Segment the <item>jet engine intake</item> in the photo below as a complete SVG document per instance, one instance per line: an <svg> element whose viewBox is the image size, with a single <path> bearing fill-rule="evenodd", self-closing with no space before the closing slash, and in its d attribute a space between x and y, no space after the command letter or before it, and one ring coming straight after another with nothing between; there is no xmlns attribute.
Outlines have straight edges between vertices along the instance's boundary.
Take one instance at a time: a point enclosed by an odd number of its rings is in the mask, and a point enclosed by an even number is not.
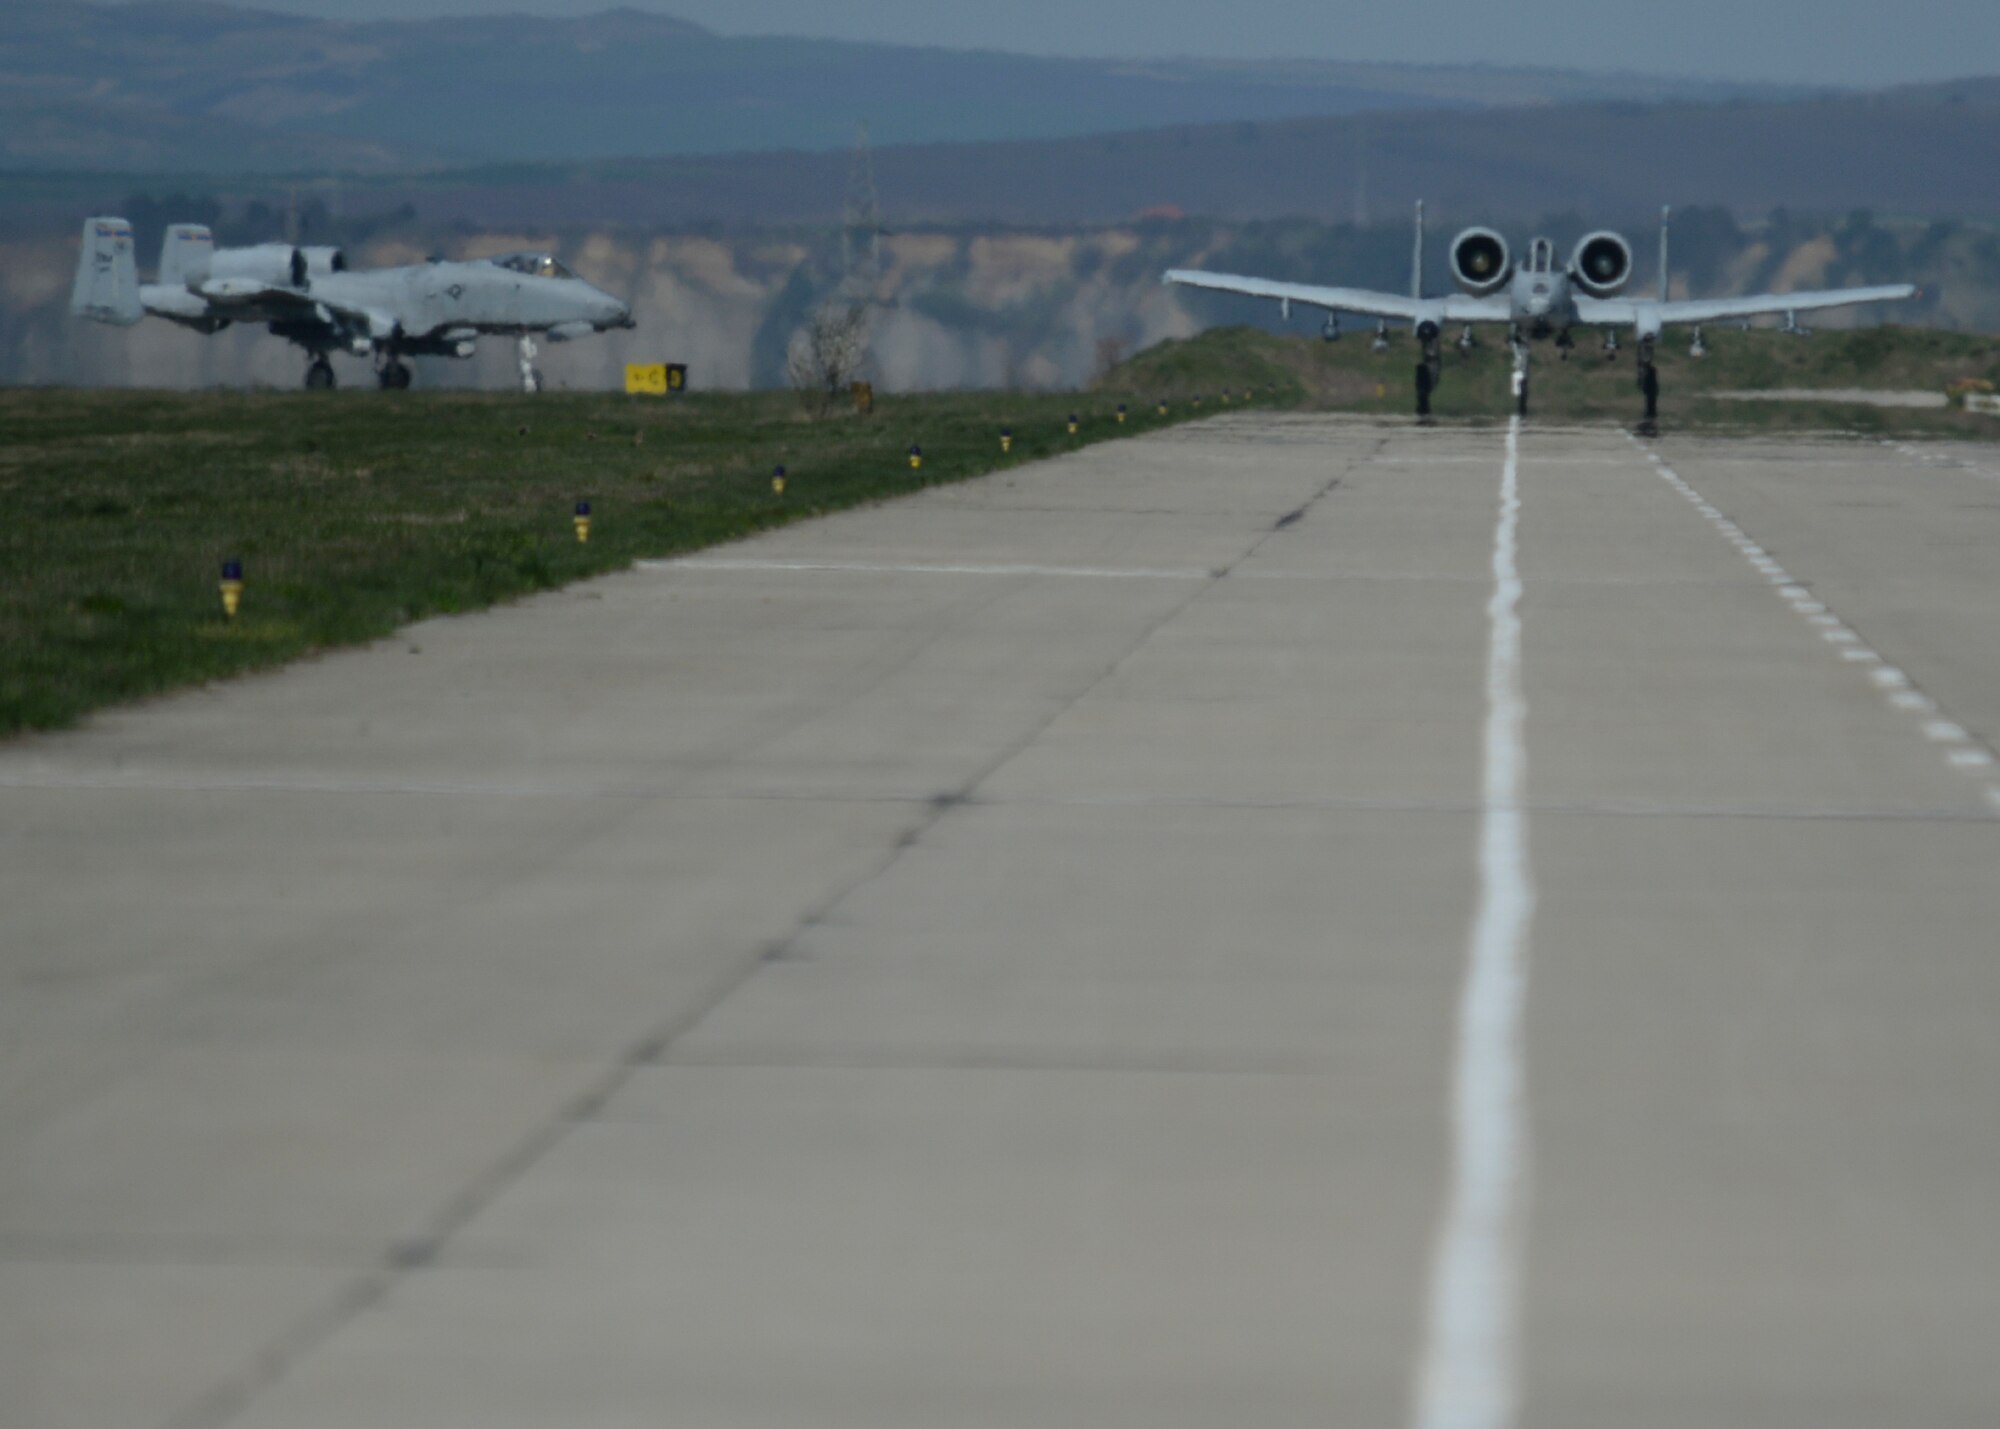
<svg viewBox="0 0 2000 1429"><path fill-rule="evenodd" d="M1610 298L1623 290L1633 271L1633 254L1625 238L1614 232L1601 230L1588 234L1580 240L1573 254L1570 266L1571 277L1586 294L1597 298Z"/></svg>
<svg viewBox="0 0 2000 1429"><path fill-rule="evenodd" d="M1477 297L1484 297L1499 291L1508 281L1511 271L1510 253L1504 237L1490 229L1475 227L1463 231L1453 241L1450 248L1450 262L1453 278L1467 294Z"/></svg>

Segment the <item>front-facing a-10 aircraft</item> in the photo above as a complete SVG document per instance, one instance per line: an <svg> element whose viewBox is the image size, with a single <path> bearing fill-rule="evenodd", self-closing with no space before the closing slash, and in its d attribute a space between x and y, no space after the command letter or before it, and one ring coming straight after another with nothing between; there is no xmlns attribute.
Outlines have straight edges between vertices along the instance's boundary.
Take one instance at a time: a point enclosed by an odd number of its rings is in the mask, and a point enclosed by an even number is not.
<svg viewBox="0 0 2000 1429"><path fill-rule="evenodd" d="M1458 294L1426 298L1422 286L1423 204L1416 207L1416 240L1409 295L1378 290L1315 285L1186 269L1169 270L1164 282L1276 300L1287 315L1295 302L1326 310L1326 337L1338 338L1340 312L1360 313L1378 319L1376 350L1387 350L1390 321L1407 321L1423 350L1415 385L1419 415L1428 414L1430 394L1440 375L1442 334L1447 325L1461 326L1460 349L1471 350L1474 324L1505 324L1514 365L1513 384L1518 413L1527 412L1530 342L1549 338L1567 355L1576 326L1601 329L1606 357L1617 354L1619 328L1632 331L1648 421L1655 416L1659 385L1653 354L1667 324L1694 326L1693 353L1702 353L1701 323L1782 314L1913 298L1919 291L1909 284L1676 301L1667 299L1667 211L1662 211L1659 290L1653 299L1623 297L1635 269L1633 248L1620 234L1604 229L1584 234L1563 262L1552 239L1535 237L1517 263L1504 237L1489 227L1465 228L1453 239L1447 256Z"/></svg>

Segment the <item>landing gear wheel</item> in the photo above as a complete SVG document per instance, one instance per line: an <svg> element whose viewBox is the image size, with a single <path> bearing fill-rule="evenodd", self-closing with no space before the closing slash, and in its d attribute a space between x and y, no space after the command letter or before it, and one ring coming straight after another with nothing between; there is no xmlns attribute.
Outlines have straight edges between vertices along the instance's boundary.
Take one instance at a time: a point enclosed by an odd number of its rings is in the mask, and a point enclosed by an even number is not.
<svg viewBox="0 0 2000 1429"><path fill-rule="evenodd" d="M1434 323L1425 322L1417 331L1422 345L1420 359L1416 367L1415 382L1417 413L1420 424L1428 425L1432 422L1430 400L1438 384L1442 370L1442 362L1439 331Z"/></svg>
<svg viewBox="0 0 2000 1429"><path fill-rule="evenodd" d="M412 370L400 361L392 359L378 370L378 383L383 390L405 390L412 384Z"/></svg>
<svg viewBox="0 0 2000 1429"><path fill-rule="evenodd" d="M317 391L332 390L337 386L334 372L329 362L323 357L317 357L307 368L304 381L304 389Z"/></svg>

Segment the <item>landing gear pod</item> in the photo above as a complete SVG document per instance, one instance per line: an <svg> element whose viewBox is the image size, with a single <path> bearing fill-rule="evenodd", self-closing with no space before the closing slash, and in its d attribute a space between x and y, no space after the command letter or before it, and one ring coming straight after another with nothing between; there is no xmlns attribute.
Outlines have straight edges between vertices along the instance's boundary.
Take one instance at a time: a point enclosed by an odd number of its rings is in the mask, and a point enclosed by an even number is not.
<svg viewBox="0 0 2000 1429"><path fill-rule="evenodd" d="M1462 290L1471 296L1482 297L1498 292L1507 282L1511 272L1510 251L1504 237L1491 229L1476 227L1462 231L1453 241L1449 253L1452 275Z"/></svg>
<svg viewBox="0 0 2000 1429"><path fill-rule="evenodd" d="M1589 233L1579 241L1571 259L1570 274L1579 287L1592 298L1607 298L1617 295L1625 286L1633 271L1633 255L1629 244L1620 234L1606 230Z"/></svg>

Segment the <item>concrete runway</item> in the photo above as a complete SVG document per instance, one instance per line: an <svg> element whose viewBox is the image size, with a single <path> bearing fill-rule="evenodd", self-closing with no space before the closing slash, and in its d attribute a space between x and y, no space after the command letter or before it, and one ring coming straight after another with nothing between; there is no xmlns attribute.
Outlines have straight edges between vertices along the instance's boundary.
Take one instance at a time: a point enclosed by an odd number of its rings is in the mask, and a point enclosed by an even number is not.
<svg viewBox="0 0 2000 1429"><path fill-rule="evenodd" d="M1646 449L1614 430L1428 430L1247 413L1119 444L614 578L0 750L0 1422L8 1429L892 1429L1073 1425L1840 1429L2000 1423L2000 769L2000 459L1974 448L1672 438Z"/></svg>

